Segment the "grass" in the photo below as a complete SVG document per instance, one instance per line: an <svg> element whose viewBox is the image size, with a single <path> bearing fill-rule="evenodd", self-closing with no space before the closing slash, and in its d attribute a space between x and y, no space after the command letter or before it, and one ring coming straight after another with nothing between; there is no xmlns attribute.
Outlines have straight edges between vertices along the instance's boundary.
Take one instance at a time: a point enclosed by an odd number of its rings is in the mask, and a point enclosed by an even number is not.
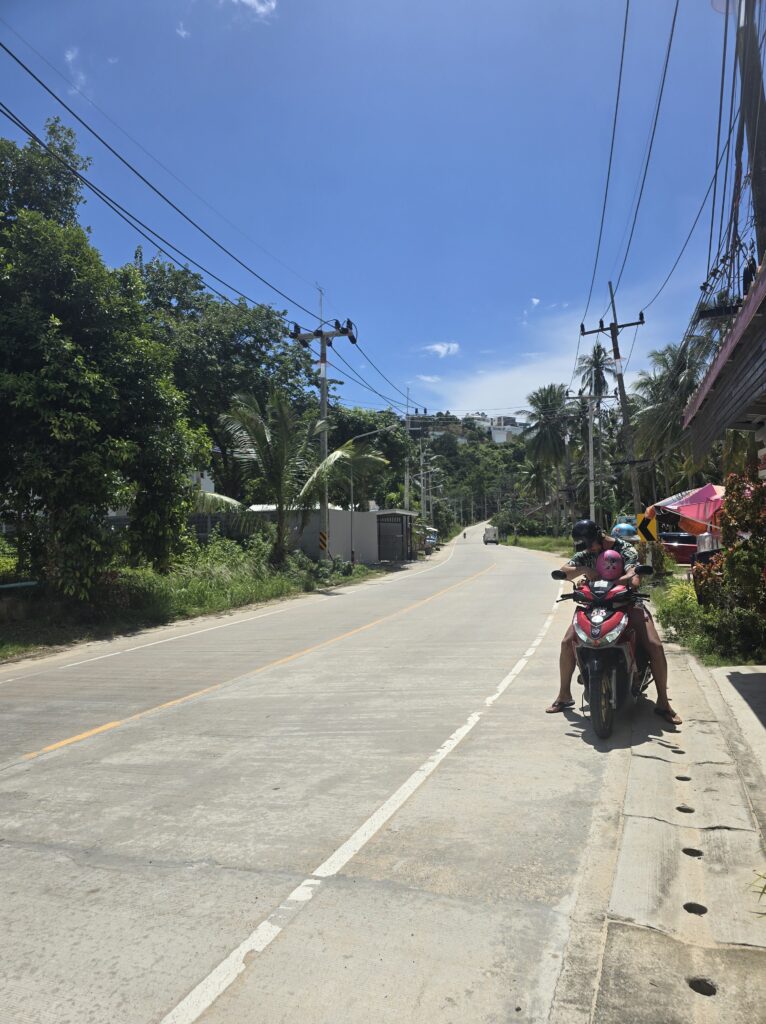
<svg viewBox="0 0 766 1024"><path fill-rule="evenodd" d="M223 612L323 588L360 582L382 571L340 562L317 564L299 553L291 555L285 567L277 571L268 565L268 545L259 538L244 547L218 537L205 547L193 549L170 573L162 575L148 567L116 569L101 585L88 604L53 598L39 590L4 597L0 603L0 662L34 653L38 654L78 642L105 639L186 618Z"/></svg>
<svg viewBox="0 0 766 1024"><path fill-rule="evenodd" d="M518 536L516 537L508 537L505 542L508 546L516 546L531 550L538 550L548 552L563 557L571 557L572 551L572 542L570 536Z"/></svg>

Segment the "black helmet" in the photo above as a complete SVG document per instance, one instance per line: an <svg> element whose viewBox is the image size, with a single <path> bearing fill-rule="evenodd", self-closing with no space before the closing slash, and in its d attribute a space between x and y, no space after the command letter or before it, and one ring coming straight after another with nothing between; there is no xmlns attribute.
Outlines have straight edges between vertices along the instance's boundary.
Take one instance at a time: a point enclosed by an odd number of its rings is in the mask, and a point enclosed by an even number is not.
<svg viewBox="0 0 766 1024"><path fill-rule="evenodd" d="M577 551L587 550L595 542L601 540L602 532L596 523L589 519L582 519L574 524L572 531L572 537Z"/></svg>

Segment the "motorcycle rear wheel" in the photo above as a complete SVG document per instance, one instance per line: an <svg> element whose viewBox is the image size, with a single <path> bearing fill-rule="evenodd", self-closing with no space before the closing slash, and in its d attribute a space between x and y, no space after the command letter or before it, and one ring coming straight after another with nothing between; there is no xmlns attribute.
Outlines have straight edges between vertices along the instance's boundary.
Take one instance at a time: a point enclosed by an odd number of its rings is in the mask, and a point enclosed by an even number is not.
<svg viewBox="0 0 766 1024"><path fill-rule="evenodd" d="M601 667L589 669L589 704L591 720L595 734L601 738L607 738L611 735L614 723L615 711L611 704L612 688L611 671L604 671Z"/></svg>

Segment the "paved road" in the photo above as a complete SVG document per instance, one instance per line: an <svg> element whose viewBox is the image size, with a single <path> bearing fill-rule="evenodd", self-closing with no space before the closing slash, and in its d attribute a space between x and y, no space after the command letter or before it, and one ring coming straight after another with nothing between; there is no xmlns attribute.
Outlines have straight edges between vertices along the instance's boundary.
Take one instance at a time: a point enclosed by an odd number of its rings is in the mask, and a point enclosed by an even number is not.
<svg viewBox="0 0 766 1024"><path fill-rule="evenodd" d="M626 718L608 745L595 741L584 717L540 714L555 691L558 642L567 620L545 555L484 545L476 528L429 564L365 584L9 666L0 671L0 878L0 1021L48 1024L220 1024L552 1021L639 1024L756 1020L764 1004L764 925L753 918L744 889L762 852L760 834L731 752L735 744L684 661L674 667L673 696L687 713L682 749L647 705ZM686 983L700 973L715 976L717 996L698 996ZM703 894L711 912L704 918L684 912L682 904ZM677 809L683 798L696 801L694 829ZM702 860L681 854L682 845L705 847Z"/></svg>

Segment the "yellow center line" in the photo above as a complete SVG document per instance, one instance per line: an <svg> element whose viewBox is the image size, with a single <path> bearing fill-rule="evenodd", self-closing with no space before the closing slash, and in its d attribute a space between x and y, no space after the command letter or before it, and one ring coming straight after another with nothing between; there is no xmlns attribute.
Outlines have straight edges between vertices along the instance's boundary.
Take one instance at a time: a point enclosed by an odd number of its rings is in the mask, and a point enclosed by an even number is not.
<svg viewBox="0 0 766 1024"><path fill-rule="evenodd" d="M273 660L261 666L231 678L136 713L120 720L109 722L23 755L23 760L31 760L48 753L86 740L94 736L117 728L163 710L183 704L218 690L223 687L254 676L269 670L289 663L375 627L399 615L412 611L485 574L495 567L495 563L456 583L442 589L427 597L363 625L278 659Z"/></svg>

